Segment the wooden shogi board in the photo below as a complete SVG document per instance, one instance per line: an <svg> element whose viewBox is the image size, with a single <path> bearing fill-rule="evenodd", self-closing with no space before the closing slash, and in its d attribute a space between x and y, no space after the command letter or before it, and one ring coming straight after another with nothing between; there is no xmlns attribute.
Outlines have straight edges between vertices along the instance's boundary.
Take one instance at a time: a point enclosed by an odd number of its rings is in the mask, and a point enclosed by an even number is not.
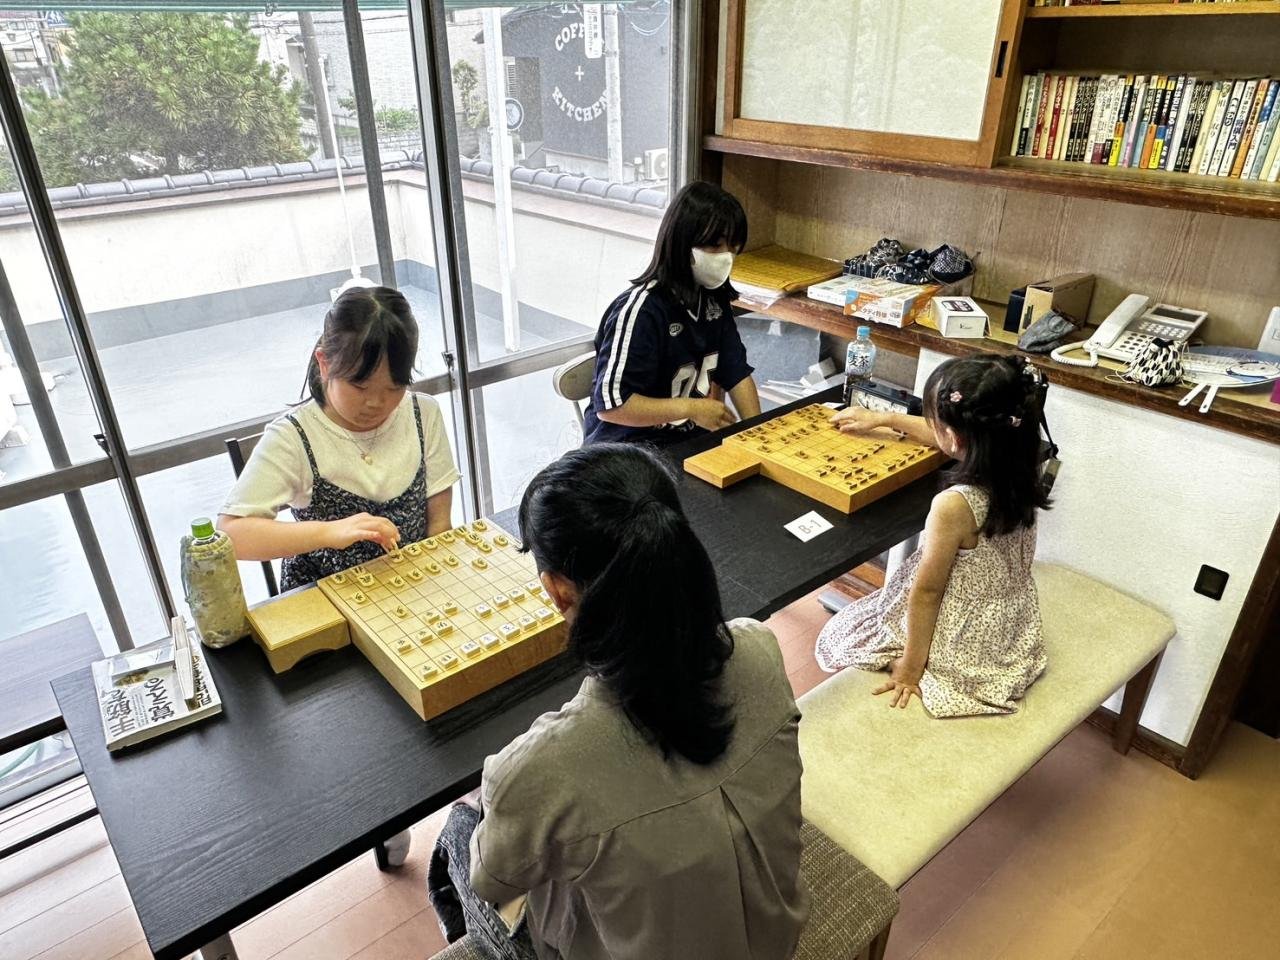
<svg viewBox="0 0 1280 960"><path fill-rule="evenodd" d="M761 474L840 511L851 513L941 466L948 459L939 450L880 431L860 436L845 434L829 423L833 410L823 405L813 403L726 438L720 446L684 460L684 470L722 489L752 475Z"/></svg>
<svg viewBox="0 0 1280 960"><path fill-rule="evenodd" d="M373 561L320 580L318 586L350 623L352 641L422 718L430 719L561 653L567 642L567 626L541 585L531 556L519 553L513 536L485 519L403 547Z"/></svg>

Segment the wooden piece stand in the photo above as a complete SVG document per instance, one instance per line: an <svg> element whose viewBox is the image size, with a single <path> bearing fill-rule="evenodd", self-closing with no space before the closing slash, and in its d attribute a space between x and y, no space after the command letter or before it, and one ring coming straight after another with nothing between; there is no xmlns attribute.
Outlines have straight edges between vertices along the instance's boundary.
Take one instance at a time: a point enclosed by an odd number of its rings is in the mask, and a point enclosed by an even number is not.
<svg viewBox="0 0 1280 960"><path fill-rule="evenodd" d="M726 438L721 446L684 460L685 471L722 489L758 473L844 513L849 514L940 467L947 458L938 450L880 432L863 436L844 435L830 424L831 408L815 403Z"/></svg>
<svg viewBox="0 0 1280 960"><path fill-rule="evenodd" d="M342 648L350 643L350 634L346 619L318 588L310 587L256 605L247 612L254 639L262 649L275 673L284 673L310 654Z"/></svg>

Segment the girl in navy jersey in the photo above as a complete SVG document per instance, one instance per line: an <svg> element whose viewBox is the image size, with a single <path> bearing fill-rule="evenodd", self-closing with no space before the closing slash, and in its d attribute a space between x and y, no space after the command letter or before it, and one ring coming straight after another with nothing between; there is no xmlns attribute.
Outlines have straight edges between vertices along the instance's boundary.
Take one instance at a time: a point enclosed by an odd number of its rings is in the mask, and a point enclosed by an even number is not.
<svg viewBox="0 0 1280 960"><path fill-rule="evenodd" d="M623 441L663 444L698 431L715 430L761 412L755 383L730 305L734 292L728 281L734 258L743 249L747 236L746 216L735 197L713 184L694 181L681 191L664 216L650 266L604 313L595 342L597 356L591 401L585 417L584 442ZM718 396L727 392L736 414Z"/></svg>

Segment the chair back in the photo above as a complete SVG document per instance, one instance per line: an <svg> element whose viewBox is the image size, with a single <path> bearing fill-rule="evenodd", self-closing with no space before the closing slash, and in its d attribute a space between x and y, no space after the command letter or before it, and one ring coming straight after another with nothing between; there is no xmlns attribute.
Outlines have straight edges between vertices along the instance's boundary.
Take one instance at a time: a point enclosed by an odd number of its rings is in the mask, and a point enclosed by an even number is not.
<svg viewBox="0 0 1280 960"><path fill-rule="evenodd" d="M579 424L583 424L583 415L580 403L590 397L594 378L596 354L593 350L568 361L555 370L552 377L552 385L557 394L570 401Z"/></svg>

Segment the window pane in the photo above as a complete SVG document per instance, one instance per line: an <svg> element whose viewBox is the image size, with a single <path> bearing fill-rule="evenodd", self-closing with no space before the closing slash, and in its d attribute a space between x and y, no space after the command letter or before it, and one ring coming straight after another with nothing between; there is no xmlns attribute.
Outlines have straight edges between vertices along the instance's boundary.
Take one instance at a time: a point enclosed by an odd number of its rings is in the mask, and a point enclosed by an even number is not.
<svg viewBox="0 0 1280 960"><path fill-rule="evenodd" d="M3 571L5 597L23 601L0 603L0 637L15 636L84 611L88 615L105 653L115 653L119 649L95 578L66 498L59 496L14 507L0 513L0 567ZM105 560L105 572L121 606L136 646L157 638L165 632L165 621L157 603L117 484L113 481L85 489L84 497L88 515L87 524Z"/></svg>
<svg viewBox="0 0 1280 960"><path fill-rule="evenodd" d="M343 23L331 12L214 13L54 11L45 18L50 43L76 53L51 62L39 84L22 78L26 116L127 441L131 448L274 413L299 396L306 364L334 290L356 270L377 279L377 251L354 115L346 99L351 82ZM406 284L424 330L423 374L443 369L430 331L439 324L435 293ZM388 210L399 210L395 181L388 181ZM0 232L0 257L9 257ZM413 228L430 236L425 221ZM335 139L343 156L333 158Z"/></svg>
<svg viewBox="0 0 1280 960"><path fill-rule="evenodd" d="M465 203L466 235L476 318L472 341L482 361L593 333L603 310L647 264L668 193L673 26L669 3L565 4L455 11L447 30ZM605 67L612 61L619 65L615 77ZM491 123L491 114L501 118L503 129Z"/></svg>

